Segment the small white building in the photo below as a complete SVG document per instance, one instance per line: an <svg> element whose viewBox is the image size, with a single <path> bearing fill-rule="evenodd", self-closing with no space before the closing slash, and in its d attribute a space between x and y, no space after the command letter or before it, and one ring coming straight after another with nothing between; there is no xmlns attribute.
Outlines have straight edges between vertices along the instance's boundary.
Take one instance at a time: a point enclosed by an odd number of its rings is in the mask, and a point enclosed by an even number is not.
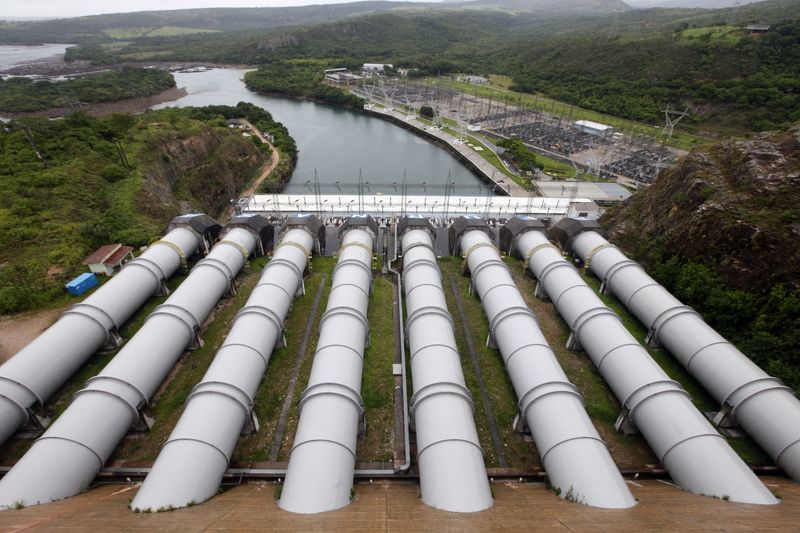
<svg viewBox="0 0 800 533"><path fill-rule="evenodd" d="M586 133L603 136L612 134L615 129L611 126L587 120L579 120L574 123L575 127Z"/></svg>
<svg viewBox="0 0 800 533"><path fill-rule="evenodd" d="M126 246L118 243L116 244L108 244L101 247L94 252L83 261L83 264L88 266L91 272L108 276L113 275L116 270L120 269L123 264L133 258L132 251L132 247Z"/></svg>
<svg viewBox="0 0 800 533"><path fill-rule="evenodd" d="M368 73L383 73L386 68L393 68L392 64L365 63L364 63L362 67L363 72Z"/></svg>
<svg viewBox="0 0 800 533"><path fill-rule="evenodd" d="M485 77L481 76L469 75L459 76L459 81L476 85L485 85L489 83L489 79Z"/></svg>
<svg viewBox="0 0 800 533"><path fill-rule="evenodd" d="M364 79L363 76L351 73L345 70L343 71L330 72L326 71L325 76L325 81L338 85L353 85Z"/></svg>

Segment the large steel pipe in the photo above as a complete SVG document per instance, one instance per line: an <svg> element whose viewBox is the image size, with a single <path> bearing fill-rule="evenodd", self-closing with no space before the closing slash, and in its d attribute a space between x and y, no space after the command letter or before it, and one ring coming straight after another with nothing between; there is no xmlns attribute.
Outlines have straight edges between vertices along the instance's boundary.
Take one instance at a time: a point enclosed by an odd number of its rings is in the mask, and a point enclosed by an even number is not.
<svg viewBox="0 0 800 533"><path fill-rule="evenodd" d="M666 374L624 327L619 317L603 303L575 269L541 231L532 230L520 233L515 242L517 252L528 260L528 267L571 329L571 342L584 348L623 406L623 420L637 428L647 441L664 467L678 485L691 492L753 504L776 504L777 500L730 447L724 439L694 406L686 392Z"/></svg>
<svg viewBox="0 0 800 533"><path fill-rule="evenodd" d="M184 412L134 499L130 508L139 510L182 507L207 500L216 494L242 429L252 415L253 400L266 369L273 349L283 332L283 323L296 293L301 289L308 258L312 253L314 241L311 233L298 224L286 231L247 302L237 316L230 331L202 380L190 394Z"/></svg>
<svg viewBox="0 0 800 533"><path fill-rule="evenodd" d="M199 261L187 278L165 303L157 307L137 333L99 374L92 378L67 409L0 482L0 506L8 508L20 502L25 505L34 505L58 500L77 494L88 486L130 428L138 422L140 413L182 353L197 337L198 330L223 294L230 289L232 281L256 246L256 235L247 229L236 227L228 232L214 247L207 257Z"/></svg>
<svg viewBox="0 0 800 533"><path fill-rule="evenodd" d="M110 345L117 341L118 330L138 308L161 288L164 281L178 269L186 258L194 254L202 243L202 236L186 225L171 230L159 241L149 247L142 255L128 263L110 280L82 302L73 306L61 316L59 320L0 367L0 444L4 442L20 427L30 421L32 407L37 404L42 405L92 354L105 345Z"/></svg>
<svg viewBox="0 0 800 533"><path fill-rule="evenodd" d="M356 457L356 445L360 422L363 418L363 403L360 395L364 348L369 335L367 314L372 275L371 266L375 223L370 217L351 217L341 229L338 263L334 271L326 311L321 318L319 338L308 384L300 399L300 415L279 505L283 509L297 513L311 514L342 508L350 503Z"/></svg>
<svg viewBox="0 0 800 533"><path fill-rule="evenodd" d="M552 485L559 488L561 497L569 497L588 505L607 508L628 508L634 506L636 502L585 410L582 397L563 371L540 329L536 318L527 306L491 239L483 230L465 231L459 242L472 276L473 288L480 298L490 325L490 332L500 351L519 400L520 411L530 429L544 468Z"/></svg>
<svg viewBox="0 0 800 533"><path fill-rule="evenodd" d="M579 232L572 241L572 249L603 282L603 288L609 290L649 329L651 342L663 346L673 354L692 376L696 378L721 405L720 418L729 417L747 431L790 477L800 482L800 403L791 390L777 379L770 376L706 323L699 314L683 304L646 273L640 265L626 257L623 253L595 231Z"/></svg>
<svg viewBox="0 0 800 533"><path fill-rule="evenodd" d="M424 225L420 228L412 225L402 236L403 274L407 311L406 329L409 346L413 388L411 411L416 426L418 460L422 501L431 507L460 512L476 512L492 506L492 498L473 415L472 397L465 383L455 339L453 320L447 309L444 291L433 245L432 235ZM416 222L428 223L426 219L415 219Z"/></svg>

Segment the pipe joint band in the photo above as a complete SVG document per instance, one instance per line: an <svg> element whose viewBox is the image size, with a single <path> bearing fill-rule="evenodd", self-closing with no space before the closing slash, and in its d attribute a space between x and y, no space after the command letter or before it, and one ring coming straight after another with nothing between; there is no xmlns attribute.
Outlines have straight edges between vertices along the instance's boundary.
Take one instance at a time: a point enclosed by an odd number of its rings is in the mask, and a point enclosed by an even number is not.
<svg viewBox="0 0 800 533"><path fill-rule="evenodd" d="M100 374L89 379L86 387L75 394L75 397L84 392L97 391L106 391L124 399L136 413L138 418L138 411L148 404L148 396L139 388L133 384L116 376L104 375ZM124 390L129 391L136 400L134 403L125 398ZM117 391L115 385L122 385L123 391Z"/></svg>
<svg viewBox="0 0 800 533"><path fill-rule="evenodd" d="M9 377L0 375L0 396L6 397L10 400L19 405L21 409L25 410L36 402L43 406L44 401L40 395L34 389L23 383L10 378ZM5 389L9 389L9 386L11 389L16 388L20 389L23 395L29 396L29 400L32 400L29 405L23 405L12 397L11 390L2 390Z"/></svg>
<svg viewBox="0 0 800 533"><path fill-rule="evenodd" d="M412 325L418 318L430 315L437 315L445 319L450 325L454 333L455 331L455 326L451 315L445 310L437 306L425 306L417 309L408 316L406 322L406 332L407 336L410 329Z"/></svg>
<svg viewBox="0 0 800 533"><path fill-rule="evenodd" d="M626 343L620 344L610 349L600 356L597 360L596 366L599 371L608 356L617 350L627 347L635 348L639 349L642 346L637 342Z"/></svg>
<svg viewBox="0 0 800 533"><path fill-rule="evenodd" d="M184 251L181 247L174 243L165 239L161 239L153 243L151 246L159 245L163 245L168 247L175 251L179 258L180 262L182 266L186 266L187 262L187 257Z"/></svg>
<svg viewBox="0 0 800 533"><path fill-rule="evenodd" d="M99 464L98 468L102 468L105 463L105 460L102 455L92 448L85 443L74 439L53 435L49 435L48 436L47 433L38 439L38 443L45 440L52 440L68 442L75 444L87 450L97 459Z"/></svg>
<svg viewBox="0 0 800 533"><path fill-rule="evenodd" d="M483 247L488 247L497 251L496 246L492 242L486 241L481 241L471 246L466 250L462 253L462 257L465 262L468 262L470 254L476 250Z"/></svg>
<svg viewBox="0 0 800 533"><path fill-rule="evenodd" d="M523 266L526 270L528 268L531 257L538 251L545 248L551 248L557 251L560 256L561 251L556 245L548 241L535 246L526 252L523 258L524 259Z"/></svg>
<svg viewBox="0 0 800 533"><path fill-rule="evenodd" d="M216 358L221 356L225 349L230 348L241 348L246 350L255 354L265 363L265 367L268 366L268 357L272 350L266 354L261 353L260 351L253 347L249 345L241 343L223 343L223 345L218 349Z"/></svg>
<svg viewBox="0 0 800 533"><path fill-rule="evenodd" d="M663 452L659 458L659 462L663 465L668 454L681 445L689 441L700 438L710 437L720 439L727 443L724 439L719 433L713 432L705 432L703 433L695 434L680 440L670 446Z"/></svg>
<svg viewBox="0 0 800 533"><path fill-rule="evenodd" d="M512 358L521 353L527 348L531 348L540 347L549 352L552 357L555 358L555 355L551 347L546 342L540 343L534 342L525 344L519 347L512 352L506 356L502 353L501 356L504 357L505 365L508 366Z"/></svg>
<svg viewBox="0 0 800 533"><path fill-rule="evenodd" d="M584 400L576 386L567 381L551 381L539 384L530 389L521 396L518 402L518 407L523 417L525 417L529 408L538 400L544 397L556 394L567 394L576 397L583 406Z"/></svg>
<svg viewBox="0 0 800 533"><path fill-rule="evenodd" d="M31 413L29 409L21 404L20 402L10 395L0 392L0 398L1 398L11 403L15 407L19 410L23 417L23 421L21 425L27 424L31 418Z"/></svg>
<svg viewBox="0 0 800 533"><path fill-rule="evenodd" d="M200 439L196 438L186 437L178 437L176 438L170 438L161 448L162 451L169 445L175 443L183 441L188 442L193 442L201 444L207 446L212 449L219 453L225 460L226 464L230 464L230 457L221 449L215 445L205 440Z"/></svg>
<svg viewBox="0 0 800 533"><path fill-rule="evenodd" d="M667 393L677 393L691 400L690 395L683 389L679 383L673 380L666 379L648 383L632 391L621 403L628 412L628 418L635 423L635 411L638 406L644 402L656 396Z"/></svg>
<svg viewBox="0 0 800 533"><path fill-rule="evenodd" d="M482 262L473 269L471 270L471 274L472 278L476 279L480 272L487 268L496 267L500 267L506 272L510 274L510 269L507 264L502 261L499 257L495 257L486 260Z"/></svg>
<svg viewBox="0 0 800 533"><path fill-rule="evenodd" d="M94 322L101 327L104 331L107 343L111 341L111 331L117 329L118 326L113 318L109 313L97 306L85 302L73 305L61 315L63 316L72 314L82 316Z"/></svg>
<svg viewBox="0 0 800 533"><path fill-rule="evenodd" d="M130 410L131 420L129 427L133 426L139 418L139 411L131 403L129 399L111 390L100 388L85 388L75 393L74 398L76 398L81 395L93 393L110 397L121 402Z"/></svg>
<svg viewBox="0 0 800 533"><path fill-rule="evenodd" d="M628 267L637 267L643 270L641 266L636 262L627 258L616 263L607 269L602 279L602 285L608 287L611 282L613 277L620 271Z"/></svg>
<svg viewBox="0 0 800 533"><path fill-rule="evenodd" d="M562 297L568 292L574 289L586 288L586 283L580 281L574 285L572 285L563 290L553 301L553 305L558 309L559 307L559 303ZM550 296L552 300L552 295L550 295Z"/></svg>
<svg viewBox="0 0 800 533"><path fill-rule="evenodd" d="M589 435L579 435L567 437L555 443L542 453L540 450L541 456L540 464L544 465L547 456L551 451L565 443L572 442L578 440L589 440L597 442L601 444L606 449L606 444L599 436Z"/></svg>
<svg viewBox="0 0 800 533"><path fill-rule="evenodd" d="M166 274L159 264L143 256L140 256L130 261L124 265L120 271L123 269L131 267L137 267L142 268L155 278L157 288L166 280L167 276Z"/></svg>
<svg viewBox="0 0 800 533"><path fill-rule="evenodd" d="M295 442L292 447L290 451L290 455L293 454L296 449L305 444L320 442L332 444L343 448L347 450L353 457L354 461L356 460L356 453L354 449L351 449L351 447L343 443L336 440L323 438L311 438L299 442Z"/></svg>
<svg viewBox="0 0 800 533"><path fill-rule="evenodd" d="M733 390L722 400L721 404L723 407L730 406L731 410L730 412L731 416L735 416L735 412L742 404L756 396L769 391L783 390L793 394L793 390L784 384L780 379L769 376L758 378L741 385Z"/></svg>
<svg viewBox="0 0 800 533"><path fill-rule="evenodd" d="M348 351L353 353L357 357L363 361L364 357L363 353L356 348L345 344L337 343L328 343L322 346L318 346L315 352L315 358L321 353L325 350L329 349L333 349L340 348Z"/></svg>
<svg viewBox="0 0 800 533"><path fill-rule="evenodd" d="M544 285L546 281L547 276L552 272L560 268L568 268L577 273L576 269L572 264L567 261L562 259L562 260L552 262L544 267L536 276L539 282Z"/></svg>
<svg viewBox="0 0 800 533"><path fill-rule="evenodd" d="M503 283L499 283L490 287L486 291L481 294L478 294L480 300L483 301L489 293L498 288L504 287L508 287L518 291L517 286L512 282ZM477 288L473 283L473 287L476 293L477 292Z"/></svg>
<svg viewBox="0 0 800 533"><path fill-rule="evenodd" d="M800 443L800 439L796 439L787 445L782 448L780 452L775 455L775 463L785 471L789 470L781 464L783 454L791 448L799 443Z"/></svg>
<svg viewBox="0 0 800 533"><path fill-rule="evenodd" d="M351 241L351 242L340 245L338 255L341 256L342 251L349 247L353 247L353 246L362 248L368 252L371 258L373 251L372 245L359 241ZM351 228L354 229L359 229L357 228Z"/></svg>
<svg viewBox="0 0 800 533"><path fill-rule="evenodd" d="M367 265L362 261L354 258L346 259L339 260L333 270L331 276L333 280L336 274L340 268L349 267L357 267L364 271L367 275L369 279L373 279L372 271L371 267Z"/></svg>
<svg viewBox="0 0 800 533"><path fill-rule="evenodd" d="M267 281L261 281L255 288L264 287L272 287L276 289L287 297L287 302L291 302L294 298L292 294L283 286L276 283L271 282Z"/></svg>
<svg viewBox="0 0 800 533"><path fill-rule="evenodd" d="M180 306L173 304L166 303L160 305L147 317L146 322L157 316L168 316L176 319L186 326L189 331L191 336L194 337L199 329L201 324L197 318L192 313Z"/></svg>
<svg viewBox="0 0 800 533"><path fill-rule="evenodd" d="M474 446L482 455L483 451L479 443L475 442L471 440L460 438L443 438L429 443L425 446L417 451L417 457L419 458L423 452L429 449L438 444L449 442L462 442Z"/></svg>
<svg viewBox="0 0 800 533"><path fill-rule="evenodd" d="M429 249L435 256L435 250L431 242L426 242L419 240L421 241L416 241L404 246L402 251L404 255L410 250L417 247L423 247ZM430 234L426 229L426 233L430 236Z"/></svg>
<svg viewBox="0 0 800 533"><path fill-rule="evenodd" d="M257 314L269 320L275 327L279 334L284 328L283 320L277 313L268 307L256 304L251 304L241 309L236 315L234 319L234 323L241 316L248 314ZM263 359L264 356L259 352Z"/></svg>
<svg viewBox="0 0 800 533"><path fill-rule="evenodd" d="M441 272L439 268L437 263L433 260L425 258L421 258L413 261L409 264L403 264L402 277L404 282L408 272L417 267L422 266L427 266L435 270L439 279L443 278L442 277Z"/></svg>
<svg viewBox="0 0 800 533"><path fill-rule="evenodd" d="M415 290L421 288L429 288L437 291L443 293L445 292L443 287L440 282L438 283L422 283L412 286L406 284L406 288L405 295L407 300L409 299L409 295Z"/></svg>
<svg viewBox="0 0 800 533"><path fill-rule="evenodd" d="M453 345L444 343L429 343L420 347L411 354L409 358L410 361L413 361L417 354L425 350L436 347L444 349L452 352L457 360L461 357L457 350Z"/></svg>
<svg viewBox="0 0 800 533"><path fill-rule="evenodd" d="M224 276L229 286L231 282L234 278L235 274L226 263L214 257L208 256L198 262L193 269L193 271L201 268L207 266L214 268Z"/></svg>
<svg viewBox="0 0 800 533"><path fill-rule="evenodd" d="M298 285L302 282L303 278L303 271L293 262L287 259L281 258L277 258L273 257L268 264L264 267L264 273L269 268L273 266L283 266L287 267L294 272L298 279ZM264 274L262 272L261 281L265 278ZM263 282L259 282L256 286L263 284Z"/></svg>
<svg viewBox="0 0 800 533"><path fill-rule="evenodd" d="M238 250L243 256L246 261L250 254L250 253L243 245L238 242L233 240L224 239L217 244L221 245L224 244L230 245ZM258 237L254 235L256 238Z"/></svg>
<svg viewBox="0 0 800 533"><path fill-rule="evenodd" d="M595 318L602 317L610 317L621 322L620 317L611 309L607 307L596 307L588 310L579 315L574 321L570 328L575 338L580 340L580 331L585 325Z"/></svg>
<svg viewBox="0 0 800 533"><path fill-rule="evenodd" d="M298 413L302 410L307 401L314 397L322 395L329 395L338 396L347 400L355 406L360 416L363 416L364 410L364 404L361 396L359 392L341 383L329 382L321 382L308 387L302 394L298 404Z"/></svg>
<svg viewBox="0 0 800 533"><path fill-rule="evenodd" d="M650 334L651 337L654 342L659 342L658 338L661 328L669 321L676 317L687 314L697 315L702 321L702 317L692 308L686 305L682 305L667 309L658 315L649 326Z"/></svg>
<svg viewBox="0 0 800 533"><path fill-rule="evenodd" d="M369 288L364 288L361 284L348 282L339 282L334 284L329 291L329 294L332 294L334 290L344 288L351 288L357 290L363 294L368 300L370 293Z"/></svg>
<svg viewBox="0 0 800 533"><path fill-rule="evenodd" d="M693 372L691 368L692 363L697 356L702 352L712 347L725 345L735 348L728 340L723 340L710 343L705 345L696 351L687 358L685 362L681 361L685 367L690 373Z"/></svg>
<svg viewBox="0 0 800 533"><path fill-rule="evenodd" d="M249 417L251 411L253 406L252 399L244 390L229 383L218 381L203 381L194 387L187 398L186 403L188 404L193 398L203 394L207 394L226 397L232 400L242 408L245 418Z"/></svg>
<svg viewBox="0 0 800 533"><path fill-rule="evenodd" d="M410 417L414 418L416 410L421 403L431 398L441 395L452 395L460 397L467 401L470 407L470 410L474 412L474 402L470 391L464 386L454 382L447 381L437 382L428 384L416 391L412 396L410 400Z"/></svg>
<svg viewBox="0 0 800 533"><path fill-rule="evenodd" d="M661 285L654 281L652 283L648 283L641 286L634 291L627 299L624 303L626 308L630 310L634 297L642 291L650 287L660 287Z"/></svg>
<svg viewBox="0 0 800 533"><path fill-rule="evenodd" d="M616 246L607 241L596 246L592 249L586 254L586 258L584 262L588 268L589 264L590 266L591 261L595 254L604 249L609 248L616 248Z"/></svg>
<svg viewBox="0 0 800 533"><path fill-rule="evenodd" d="M287 246L293 246L301 250L306 257L308 257L312 255L311 251L307 249L304 245L298 242L294 241L286 240L282 240L278 245L274 247L273 254L282 247Z"/></svg>
<svg viewBox="0 0 800 533"><path fill-rule="evenodd" d="M365 331L365 339L369 334L369 324L367 318L359 311L351 307L335 307L327 310L320 319L320 323L319 328L322 329L326 321L333 316L344 315L354 318L361 322Z"/></svg>
<svg viewBox="0 0 800 533"><path fill-rule="evenodd" d="M495 330L503 320L515 316L523 315L532 319L539 328L539 323L538 319L535 315L529 308L522 306L514 306L512 307L508 307L495 315L490 322L489 326L489 330L494 335Z"/></svg>

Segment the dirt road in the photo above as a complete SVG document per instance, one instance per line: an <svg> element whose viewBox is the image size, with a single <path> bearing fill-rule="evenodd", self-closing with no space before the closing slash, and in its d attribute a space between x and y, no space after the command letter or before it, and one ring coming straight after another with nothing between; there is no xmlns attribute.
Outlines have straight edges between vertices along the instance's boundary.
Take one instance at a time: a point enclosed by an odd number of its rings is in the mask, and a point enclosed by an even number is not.
<svg viewBox="0 0 800 533"><path fill-rule="evenodd" d="M249 188L243 191L240 196L243 197L254 195L258 187L278 165L280 158L279 152L259 130L248 121L242 118L240 122L249 129L251 133L256 135L261 141L270 147L271 151L271 162L254 181Z"/></svg>
<svg viewBox="0 0 800 533"><path fill-rule="evenodd" d="M0 316L0 363L5 362L52 324L65 309L58 308L31 312L8 316Z"/></svg>

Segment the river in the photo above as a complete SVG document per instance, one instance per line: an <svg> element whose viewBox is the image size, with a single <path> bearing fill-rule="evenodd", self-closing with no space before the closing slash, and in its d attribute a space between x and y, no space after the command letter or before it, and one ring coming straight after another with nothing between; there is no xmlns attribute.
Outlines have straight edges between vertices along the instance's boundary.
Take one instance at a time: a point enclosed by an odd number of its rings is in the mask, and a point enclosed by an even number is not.
<svg viewBox="0 0 800 533"><path fill-rule="evenodd" d="M408 194L444 194L446 182L454 184L452 193L462 195L486 195L487 187L475 174L443 149L392 123L356 112L324 104L258 94L247 89L243 81L245 70L232 68L219 68L198 72L178 72L174 74L178 87L184 87L188 94L176 100L160 104L155 108L216 105L234 105L241 101L253 103L267 110L286 126L298 144L299 154L296 168L286 188L286 192L310 192L316 174L323 193L354 192L361 173L365 193L375 192L402 193L404 175ZM0 72L23 63L34 63L63 54L68 45L49 45L33 46L0 45Z"/></svg>
<svg viewBox="0 0 800 533"><path fill-rule="evenodd" d="M334 106L286 98L261 95L247 89L243 81L244 69L215 69L202 72L175 73L177 86L186 88L188 95L172 102L161 104L157 108L176 106L202 106L216 104L234 105L240 101L251 102L265 109L286 126L298 145L299 155L296 168L286 189L287 192L309 192L316 172L323 192L352 192L360 171L363 177L364 192L401 192L404 173L408 182L408 194L444 194L444 186L448 180L455 184L456 192L462 195L486 195L486 186L467 168L441 148L392 123Z"/></svg>
<svg viewBox="0 0 800 533"><path fill-rule="evenodd" d="M21 45L4 45L0 44L0 73L24 63L34 63L44 59L52 58L64 55L67 48L74 45L66 44Z"/></svg>

